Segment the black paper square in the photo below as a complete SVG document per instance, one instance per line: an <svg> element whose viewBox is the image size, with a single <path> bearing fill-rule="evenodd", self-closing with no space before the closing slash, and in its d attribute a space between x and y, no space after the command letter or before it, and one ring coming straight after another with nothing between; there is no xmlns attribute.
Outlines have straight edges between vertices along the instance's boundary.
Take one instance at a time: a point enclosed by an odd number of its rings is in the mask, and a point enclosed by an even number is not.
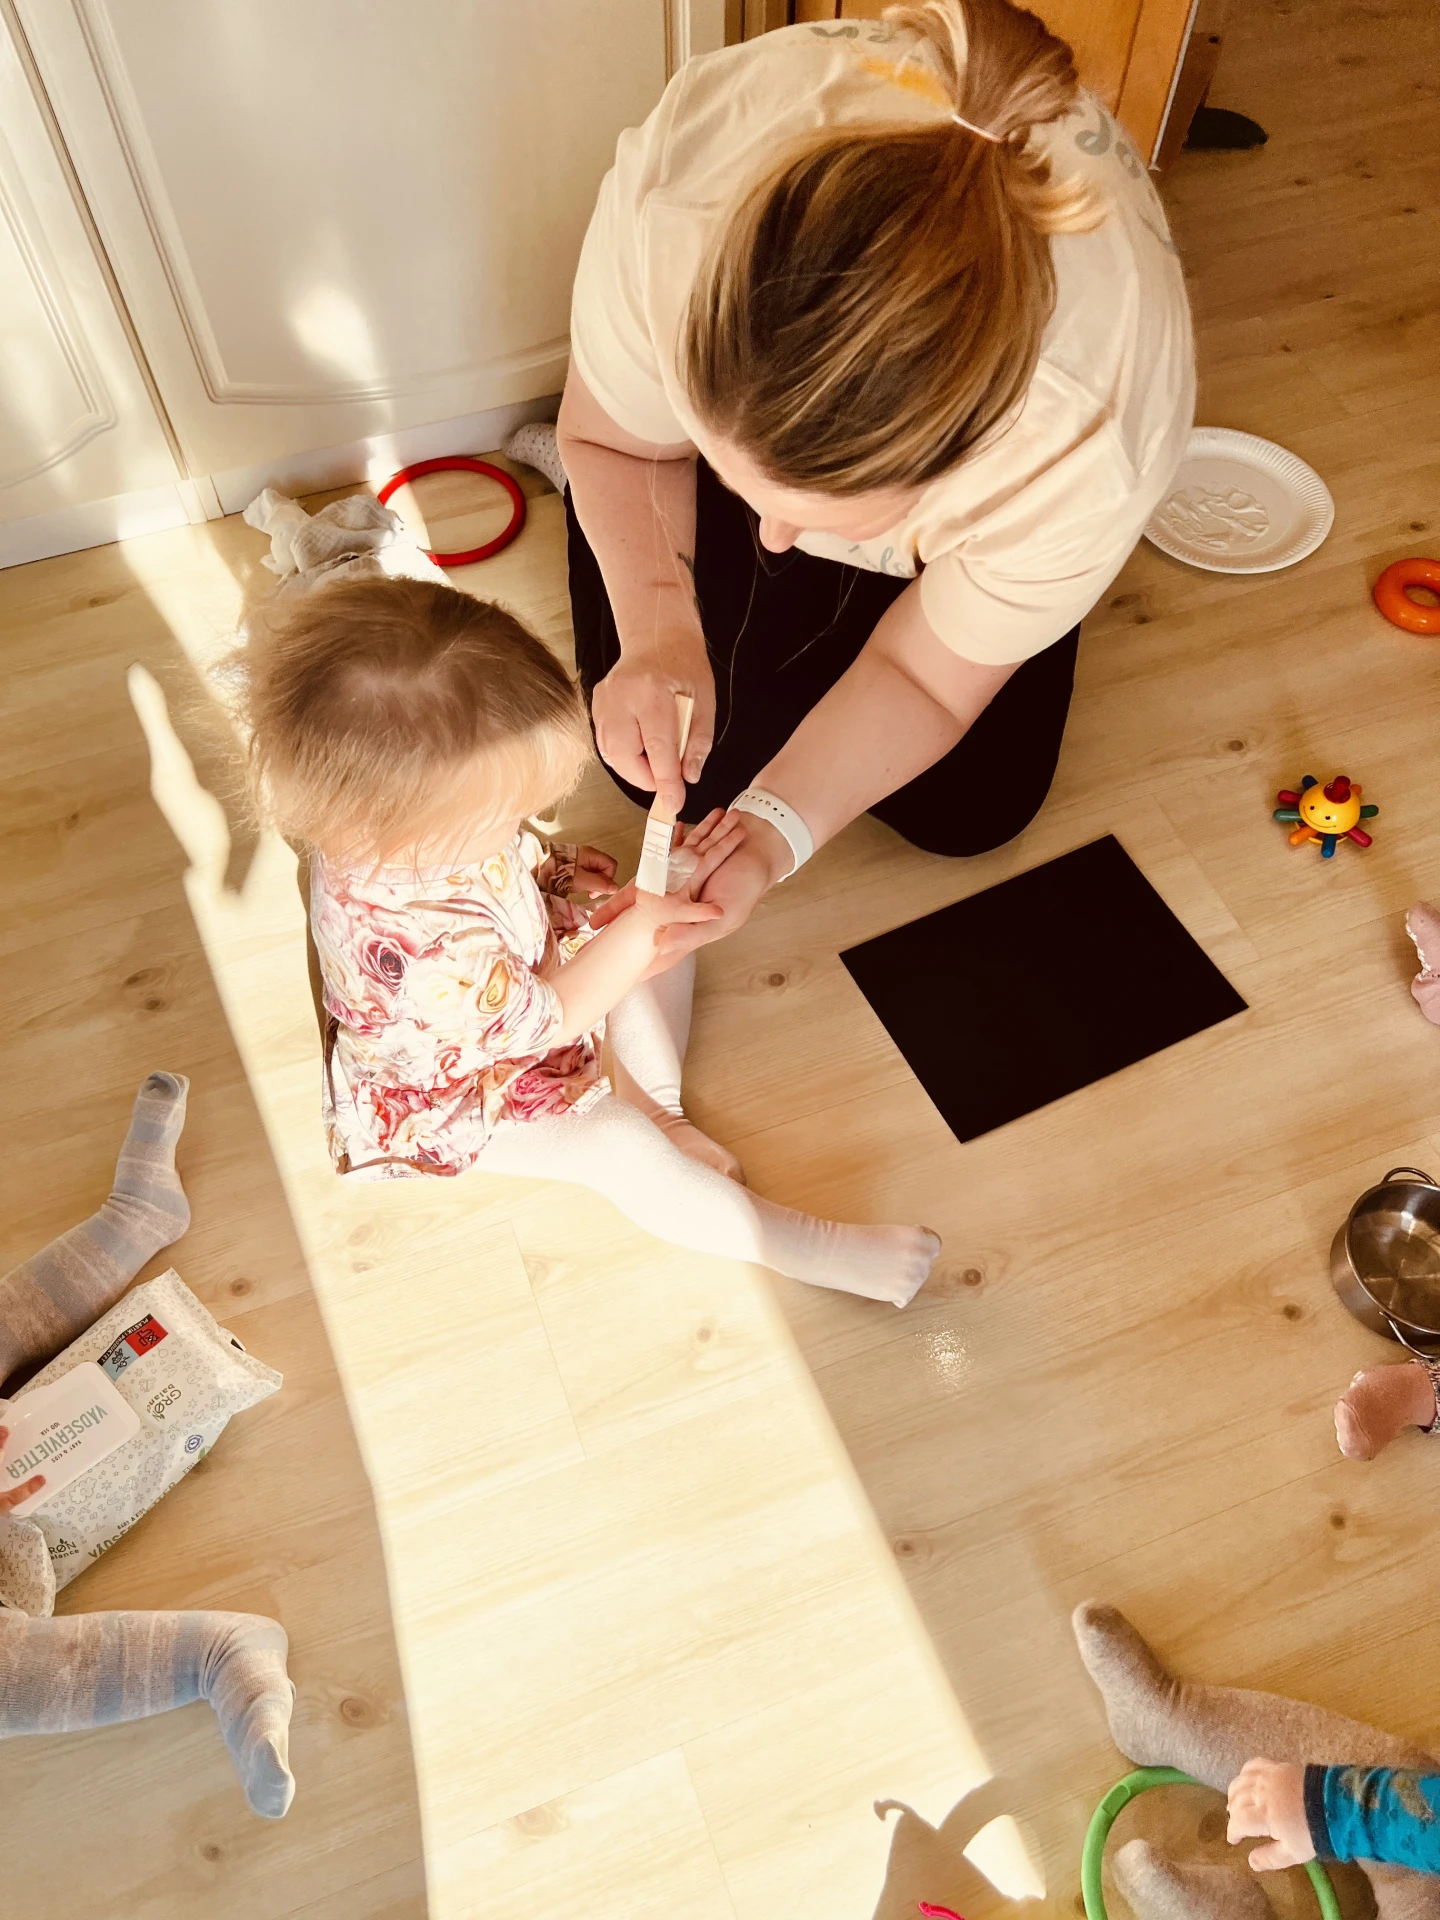
<svg viewBox="0 0 1440 1920"><path fill-rule="evenodd" d="M943 1118L961 1141L969 1141L1244 1011L1247 1004L1175 917L1113 836L1106 837L840 954L843 963Z"/></svg>

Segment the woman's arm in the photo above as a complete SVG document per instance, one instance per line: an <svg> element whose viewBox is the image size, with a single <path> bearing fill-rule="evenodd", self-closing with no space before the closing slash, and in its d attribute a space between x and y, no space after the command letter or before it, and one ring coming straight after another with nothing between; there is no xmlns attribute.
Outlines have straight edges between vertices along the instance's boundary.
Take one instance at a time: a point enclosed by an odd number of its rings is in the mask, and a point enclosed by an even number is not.
<svg viewBox="0 0 1440 1920"><path fill-rule="evenodd" d="M813 709L754 782L792 805L805 821L818 848L869 807L917 777L951 751L1015 671L1015 665L985 666L962 658L936 636L922 612L918 579L888 609L856 661Z"/></svg>
<svg viewBox="0 0 1440 1920"><path fill-rule="evenodd" d="M855 662L815 707L753 783L788 803L807 823L817 848L861 813L932 766L957 744L1015 670L1015 665L984 666L962 658L940 640L922 613L918 579L889 608ZM725 916L702 927L673 930L664 945L667 959L727 934L743 923L768 888L789 873L792 857L789 845L773 826L747 815L747 841L709 881L701 897L722 905Z"/></svg>
<svg viewBox="0 0 1440 1920"><path fill-rule="evenodd" d="M678 811L684 800L684 779L697 779L714 737L714 687L693 588L696 509L696 449L688 443L667 447L648 445L618 426L589 391L572 361L556 429L575 511L598 562L616 622L622 659L595 689L592 712L599 749L606 762L631 784L657 792ZM689 693L696 701L683 774L677 753L675 693Z"/></svg>

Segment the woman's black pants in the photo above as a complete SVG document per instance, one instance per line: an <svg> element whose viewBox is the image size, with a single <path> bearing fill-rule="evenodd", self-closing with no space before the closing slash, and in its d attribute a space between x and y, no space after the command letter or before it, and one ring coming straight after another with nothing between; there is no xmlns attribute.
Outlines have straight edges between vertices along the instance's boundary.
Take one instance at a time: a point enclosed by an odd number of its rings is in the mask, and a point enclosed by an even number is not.
<svg viewBox="0 0 1440 1920"><path fill-rule="evenodd" d="M783 746L805 716L853 663L885 611L911 582L800 553L771 554L760 545L753 510L721 484L702 459L698 464L695 587L717 695L716 739L698 782L689 788L683 818L691 823L732 801ZM922 849L948 856L975 855L1001 845L1021 832L1038 812L1051 786L1070 704L1079 626L1015 671L958 744L936 764L869 809L875 816ZM618 635L601 573L567 496L569 575L578 668L586 700L620 657ZM644 808L653 797L610 772L617 785Z"/></svg>

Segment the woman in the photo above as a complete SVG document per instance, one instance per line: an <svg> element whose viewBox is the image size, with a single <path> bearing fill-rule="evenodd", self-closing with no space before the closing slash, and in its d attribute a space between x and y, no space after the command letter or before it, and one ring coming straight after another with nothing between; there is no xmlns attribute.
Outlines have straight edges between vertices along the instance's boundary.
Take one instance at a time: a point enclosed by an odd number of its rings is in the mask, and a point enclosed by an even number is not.
<svg viewBox="0 0 1440 1920"><path fill-rule="evenodd" d="M707 883L724 916L686 934L687 945L733 930L766 891L864 810L935 853L973 855L1009 840L1033 818L1051 784L1071 695L1080 620L1114 579L1171 479L1192 422L1192 344L1182 275L1146 171L1113 121L1078 89L1070 49L1008 0L933 0L890 9L885 22L794 27L686 64L644 127L623 134L589 229L575 285L571 369L557 431L569 485L571 590L579 661L600 753L631 797L685 799L684 818L732 803L749 815L747 843ZM695 719L682 769L676 749L675 693L695 696Z"/></svg>

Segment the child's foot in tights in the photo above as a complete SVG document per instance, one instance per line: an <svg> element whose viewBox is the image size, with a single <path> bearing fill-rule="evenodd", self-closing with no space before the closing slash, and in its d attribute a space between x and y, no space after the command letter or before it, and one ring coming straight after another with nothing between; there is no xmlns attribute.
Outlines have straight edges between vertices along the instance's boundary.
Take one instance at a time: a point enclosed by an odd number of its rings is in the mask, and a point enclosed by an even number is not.
<svg viewBox="0 0 1440 1920"><path fill-rule="evenodd" d="M1437 1420L1437 1387L1428 1368L1419 1359L1407 1363L1378 1366L1359 1371L1335 1409L1335 1423L1340 1452L1350 1459L1372 1460L1408 1427L1431 1429Z"/></svg>
<svg viewBox="0 0 1440 1920"><path fill-rule="evenodd" d="M685 1113L680 1095L683 1066L689 1036L696 964L692 954L668 973L641 984L610 1013L608 1024L613 1053L612 1078L618 1096L647 1117L688 1158L744 1186L745 1171L736 1156L693 1124Z"/></svg>
<svg viewBox="0 0 1440 1920"><path fill-rule="evenodd" d="M924 1285L943 1246L939 1236L924 1226L860 1226L823 1220L810 1220L809 1244L799 1258L772 1255L770 1261L778 1269L804 1282L905 1308Z"/></svg>
<svg viewBox="0 0 1440 1920"><path fill-rule="evenodd" d="M742 1186L747 1184L743 1165L733 1153L693 1124L682 1110L675 1112L659 1110L641 1100L635 1102L687 1157L713 1169ZM628 1088L621 1097L630 1097Z"/></svg>

